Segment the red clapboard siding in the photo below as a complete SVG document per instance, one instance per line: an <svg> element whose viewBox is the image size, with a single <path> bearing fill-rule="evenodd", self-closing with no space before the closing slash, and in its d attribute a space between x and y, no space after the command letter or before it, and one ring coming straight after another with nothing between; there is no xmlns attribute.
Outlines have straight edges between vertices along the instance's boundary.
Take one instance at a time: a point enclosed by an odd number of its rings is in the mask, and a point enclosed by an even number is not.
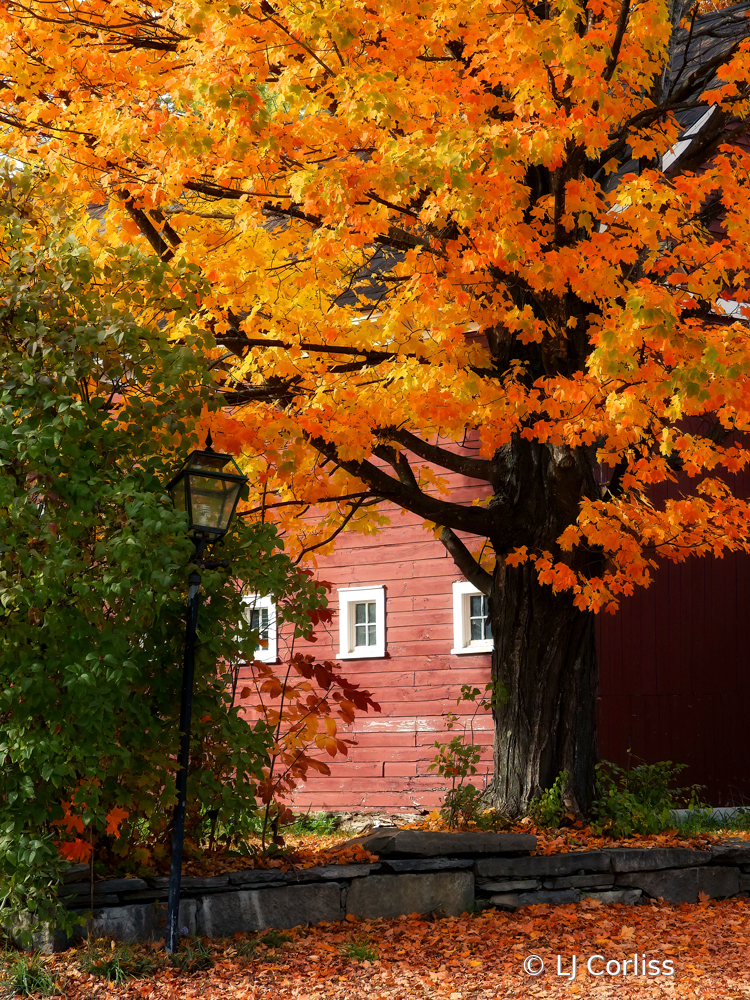
<svg viewBox="0 0 750 1000"><path fill-rule="evenodd" d="M452 712L468 718L472 707L456 704L463 683L483 687L489 678L489 654L453 655L450 651L453 645L452 583L463 578L439 541L423 528L421 519L386 508L393 520L374 537L343 533L332 555L317 557L317 577L332 583L331 606L334 611L334 626L318 632L318 642L308 647L297 640L295 647L321 658L335 658L338 648L337 587L380 584L386 589L386 657L338 661L343 674L371 691L383 712L358 715L348 735L358 741L346 758L323 758L331 769L330 777L315 775L295 792L293 806L300 809L410 810L436 808L449 786L428 767L437 752L433 745L439 736L448 739L456 732L445 733L445 713ZM484 717L475 720L475 742L485 747L482 772L491 766L491 719ZM481 495L477 485L464 477L445 476L464 499Z"/></svg>
<svg viewBox="0 0 750 1000"><path fill-rule="evenodd" d="M317 644L295 643L295 647L323 659L335 659L338 651L337 587L378 583L386 588L386 657L340 661L341 672L372 692L383 713L359 715L344 735L357 741L347 757L323 758L332 770L330 777L315 775L295 792L292 804L297 809L410 811L437 808L450 784L427 769L435 754L434 741L455 735L445 731L445 713L453 712L468 720L473 708L455 703L463 683L482 687L489 678L490 654L453 655L452 583L463 578L443 547L416 517L386 507L393 520L374 537L342 532L333 555L317 557L317 577L332 583L333 625L317 630ZM714 806L750 801L750 742L744 736L750 689L745 637L741 631L750 601L750 556L732 555L721 560L705 559L661 567L651 587L625 599L617 615L601 615L596 622L600 669L599 726L601 756L626 766L629 752L647 761L670 760L688 765L681 782L706 784L706 797ZM492 768L492 723L482 712L474 720L473 742L485 748L475 782L483 782ZM464 499L480 495L485 488L461 477L447 475ZM739 489L750 485L747 475L740 477ZM678 496L679 486L669 485L670 496Z"/></svg>

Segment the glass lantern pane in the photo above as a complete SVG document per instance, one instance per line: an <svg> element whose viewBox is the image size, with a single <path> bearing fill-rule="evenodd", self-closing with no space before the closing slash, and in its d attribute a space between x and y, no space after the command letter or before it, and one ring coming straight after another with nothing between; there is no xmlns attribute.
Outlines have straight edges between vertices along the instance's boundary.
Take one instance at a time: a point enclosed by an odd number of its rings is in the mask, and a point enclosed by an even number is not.
<svg viewBox="0 0 750 1000"><path fill-rule="evenodd" d="M212 454L203 452L196 455L194 455L190 463L190 469L212 471L220 473L226 470L228 464L226 455L216 453ZM227 470L232 472L235 470Z"/></svg>
<svg viewBox="0 0 750 1000"><path fill-rule="evenodd" d="M225 530L234 508L234 502L242 485L233 483L227 486L221 480L190 474L191 521L193 526L221 531Z"/></svg>

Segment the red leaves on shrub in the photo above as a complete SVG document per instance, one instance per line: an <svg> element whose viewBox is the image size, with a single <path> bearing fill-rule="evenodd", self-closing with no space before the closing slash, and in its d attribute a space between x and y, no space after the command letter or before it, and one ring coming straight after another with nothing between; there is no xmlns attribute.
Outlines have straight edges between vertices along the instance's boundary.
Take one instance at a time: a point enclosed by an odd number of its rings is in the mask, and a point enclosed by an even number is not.
<svg viewBox="0 0 750 1000"><path fill-rule="evenodd" d="M59 851L61 856L72 863L77 863L88 862L92 849L91 843L80 838L76 838L73 842L65 842L59 845Z"/></svg>

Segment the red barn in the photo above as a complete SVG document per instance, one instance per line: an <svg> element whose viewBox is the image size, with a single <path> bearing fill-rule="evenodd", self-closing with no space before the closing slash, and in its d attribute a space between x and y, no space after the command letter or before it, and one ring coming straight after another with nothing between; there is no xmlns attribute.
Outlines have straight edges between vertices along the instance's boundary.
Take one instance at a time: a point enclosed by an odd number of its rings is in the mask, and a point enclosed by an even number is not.
<svg viewBox="0 0 750 1000"><path fill-rule="evenodd" d="M462 684L482 686L489 679L491 639L482 635L482 598L464 579L440 541L427 533L418 517L390 508L391 523L374 536L343 532L337 540L335 554L318 559L318 577L332 583L333 624L318 630L318 642L309 649L317 658L339 660L343 674L371 691L383 712L358 716L350 734L357 740L348 757L330 760L331 777L315 776L294 795L295 809L412 811L439 806L448 784L427 768L436 754L433 743L446 737L446 713L470 714L470 707L456 705ZM629 752L649 763L664 759L688 765L683 781L703 783L712 806L750 803L750 745L745 737L744 720L750 700L750 682L744 636L744 612L750 605L750 556L732 554L723 559L696 559L660 568L653 585L624 600L618 614L599 616L597 630L599 665L599 738L601 757L626 766ZM491 773L492 719L480 711L473 720L473 741L487 748L474 782L482 784ZM478 493L477 482L452 474L450 481L453 499L469 503ZM285 655L284 633L271 635L268 658Z"/></svg>

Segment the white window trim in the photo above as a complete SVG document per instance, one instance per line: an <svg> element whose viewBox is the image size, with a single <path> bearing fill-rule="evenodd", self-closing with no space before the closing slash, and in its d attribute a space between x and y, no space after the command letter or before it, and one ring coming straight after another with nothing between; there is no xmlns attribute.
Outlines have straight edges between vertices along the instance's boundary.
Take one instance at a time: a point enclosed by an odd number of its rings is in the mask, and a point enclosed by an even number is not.
<svg viewBox="0 0 750 1000"><path fill-rule="evenodd" d="M385 656L385 591L383 585L374 585L367 587L358 587L338 588L339 610L339 649L337 659L359 659L381 658ZM354 646L354 605L363 602L374 602L376 606L376 645Z"/></svg>
<svg viewBox="0 0 750 1000"><path fill-rule="evenodd" d="M254 659L262 662L273 663L277 662L278 657L277 646L277 633L276 608L272 596L262 596L255 593L242 598L243 603L248 605L246 619L249 623L249 611L264 608L268 608L268 643L267 647L260 646L255 650Z"/></svg>
<svg viewBox="0 0 750 1000"><path fill-rule="evenodd" d="M477 640L471 641L469 624L470 596L480 595L481 593L476 587L467 581L455 581L453 585L453 618L454 646L450 652L455 655L491 652L495 646L492 639Z"/></svg>

